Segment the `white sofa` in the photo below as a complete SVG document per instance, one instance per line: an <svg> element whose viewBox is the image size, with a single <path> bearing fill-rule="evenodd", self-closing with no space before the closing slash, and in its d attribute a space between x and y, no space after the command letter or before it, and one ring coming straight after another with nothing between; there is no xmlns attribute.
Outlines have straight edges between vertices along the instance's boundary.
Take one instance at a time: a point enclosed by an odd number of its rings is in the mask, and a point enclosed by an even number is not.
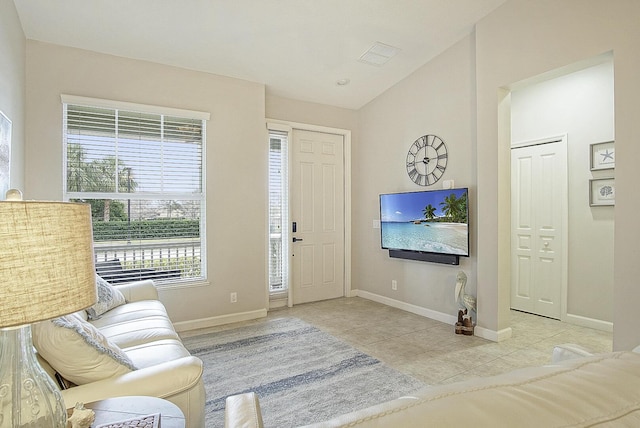
<svg viewBox="0 0 640 428"><path fill-rule="evenodd" d="M87 403L112 397L138 395L159 397L175 403L184 412L187 428L204 428L205 393L202 379L203 367L201 360L191 355L183 345L158 297L157 290L151 280L113 286L121 300L102 309L106 311L89 319L85 310L65 318L74 326L64 328L52 321L46 321L33 326L33 339L40 361L49 374L66 388L61 391L66 405L69 409L79 402Z"/></svg>
<svg viewBox="0 0 640 428"><path fill-rule="evenodd" d="M328 421L308 426L313 428L344 427L493 427L640 427L640 354L633 352L620 352L590 356L586 350L570 346L554 350L554 358L561 360L550 365L517 370L507 374L427 388L416 394L336 417ZM258 396L252 393L228 397L226 404L226 427L262 427Z"/></svg>

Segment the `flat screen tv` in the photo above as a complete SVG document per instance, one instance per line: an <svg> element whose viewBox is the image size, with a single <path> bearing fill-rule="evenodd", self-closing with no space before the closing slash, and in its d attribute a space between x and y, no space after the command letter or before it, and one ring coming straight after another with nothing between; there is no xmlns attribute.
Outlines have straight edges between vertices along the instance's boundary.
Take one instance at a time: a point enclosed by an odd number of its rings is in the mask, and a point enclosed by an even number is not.
<svg viewBox="0 0 640 428"><path fill-rule="evenodd" d="M456 265L458 256L469 256L468 203L468 188L459 188L385 194L380 194L381 245L383 249L399 252L414 252L438 255L455 256Z"/></svg>

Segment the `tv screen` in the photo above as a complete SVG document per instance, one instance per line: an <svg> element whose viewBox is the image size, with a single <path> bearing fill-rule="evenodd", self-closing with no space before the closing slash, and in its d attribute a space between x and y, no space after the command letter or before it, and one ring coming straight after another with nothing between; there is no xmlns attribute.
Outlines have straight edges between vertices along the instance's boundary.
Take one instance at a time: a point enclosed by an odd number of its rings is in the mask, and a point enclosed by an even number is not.
<svg viewBox="0 0 640 428"><path fill-rule="evenodd" d="M383 249L412 251L463 256L469 256L468 207L468 188L463 188L386 194L380 194L381 241Z"/></svg>

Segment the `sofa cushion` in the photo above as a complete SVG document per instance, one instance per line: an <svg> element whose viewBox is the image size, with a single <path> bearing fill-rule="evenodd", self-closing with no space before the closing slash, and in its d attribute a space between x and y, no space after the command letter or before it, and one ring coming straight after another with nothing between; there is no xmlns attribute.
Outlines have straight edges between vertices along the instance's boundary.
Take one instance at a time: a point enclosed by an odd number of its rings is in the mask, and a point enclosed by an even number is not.
<svg viewBox="0 0 640 428"><path fill-rule="evenodd" d="M33 327L33 342L38 351L58 373L68 380L79 385L127 373L136 368L130 358L117 346L110 341L95 327L75 314L37 323Z"/></svg>
<svg viewBox="0 0 640 428"><path fill-rule="evenodd" d="M119 306L105 313L98 320L92 320L92 324L100 329L107 326L137 320L141 318L152 317L168 317L166 310L163 304L156 300L144 300L142 301L130 302L125 305Z"/></svg>
<svg viewBox="0 0 640 428"><path fill-rule="evenodd" d="M157 365L165 362L179 359L191 355L183 345L181 341L177 339L168 339L164 340L159 340L134 346L122 349L134 363L140 369Z"/></svg>
<svg viewBox="0 0 640 428"><path fill-rule="evenodd" d="M458 426L489 427L596 427L640 427L640 355L630 352L618 352L577 359L566 360L554 365L520 369L506 374L426 388L409 397L404 397L334 418L308 427L318 428L345 427L386 427L419 426L449 427Z"/></svg>
<svg viewBox="0 0 640 428"><path fill-rule="evenodd" d="M159 340L168 339L178 339L179 337L175 331L168 317L157 316L155 317L146 317L121 323L116 323L99 328L100 332L113 343L122 348L126 348Z"/></svg>
<svg viewBox="0 0 640 428"><path fill-rule="evenodd" d="M121 348L131 347L157 340L170 339L179 339L162 303L150 300L127 303L107 312L98 320L91 321L108 339Z"/></svg>
<svg viewBox="0 0 640 428"><path fill-rule="evenodd" d="M96 281L98 300L93 306L87 309L87 312L90 319L94 320L100 318L102 314L114 308L125 304L126 302L122 293L96 274Z"/></svg>

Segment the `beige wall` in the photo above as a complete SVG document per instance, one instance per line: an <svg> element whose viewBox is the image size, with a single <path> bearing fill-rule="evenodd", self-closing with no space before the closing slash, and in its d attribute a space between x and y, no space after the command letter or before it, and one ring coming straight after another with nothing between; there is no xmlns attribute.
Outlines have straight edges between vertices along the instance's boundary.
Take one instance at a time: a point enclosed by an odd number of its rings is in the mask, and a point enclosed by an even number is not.
<svg viewBox="0 0 640 428"><path fill-rule="evenodd" d="M415 305L415 310L441 319L455 318L458 307L454 299L455 279L460 269L468 275L467 291L475 295L476 281L476 267L475 224L471 224L471 258L460 258L460 266L454 266L389 258L388 251L380 248L380 229L373 229L373 220L379 220L379 193L425 190L410 180L406 171L406 156L411 144L422 135L435 134L442 138L448 149L448 165L441 181L427 189L442 188L442 180L455 180L455 187L470 187L470 211L473 218L477 195L476 191L474 141L474 38L469 36L390 89L360 110L360 142L352 149L352 241L353 287L361 292L372 293L375 298L389 299L398 306ZM391 282L394 278L398 283L397 291L391 290Z"/></svg>
<svg viewBox="0 0 640 428"><path fill-rule="evenodd" d="M469 134L455 142L451 162L458 160L472 175L468 179L449 168L444 178L454 178L457 185L472 186L472 257L459 266L470 275L471 293L477 288L479 312L478 322L487 337L498 339L509 336L510 319L509 158L511 97L509 88L535 76L584 61L613 50L615 59L615 133L611 126L592 138L606 138L615 134L619 155L636 147L620 141L620 131L630 133L632 121L623 121L619 113L622 98L632 100L627 94L621 95L621 66L630 71L638 66L638 54L632 54L633 17L638 17L638 5L623 1L605 6L598 2L530 2L513 0L480 22L469 49L461 42L367 105L360 111L360 143L353 149L353 218L358 220L353 222L353 283L355 288L445 314L455 308L447 289L455 272L453 268L424 263L389 260L385 252L379 249L379 232L371 227L372 219L377 218L378 194L383 192L413 190L400 166L412 134L420 134L416 129L455 129ZM632 236L627 235L621 245L620 219L628 221L628 230L639 229L630 222L634 211L634 200L626 200L629 211L616 205L615 296L613 282L613 212L595 212L589 221L601 222L598 234L603 240L598 250L574 251L573 287L569 289L569 314L607 323L628 316L629 310L617 309L629 305L625 298L640 295L633 286L635 274L630 254L637 253ZM627 348L639 341L628 320L615 328L616 348ZM605 268L581 283L578 265L599 259L598 251L604 251ZM458 159L455 152L460 141L470 141L470 146L461 146L470 158ZM628 78L622 85L632 92L638 88L636 81ZM634 176L633 168L623 172L617 166L616 177L620 181L620 174ZM399 280L399 292L391 292L391 279ZM576 194L581 192L589 182L577 184ZM459 107L465 104L474 106L470 113ZM624 104L625 116L635 106ZM620 257L629 259L622 271ZM601 27L594 33L590 28Z"/></svg>
<svg viewBox="0 0 640 428"><path fill-rule="evenodd" d="M354 110L289 99L271 95L267 91L265 107L267 118L332 128L344 129L352 131L352 144L356 143L358 113Z"/></svg>
<svg viewBox="0 0 640 428"><path fill-rule="evenodd" d="M25 86L25 50L26 42L13 1L1 1L0 6L0 109L12 122L11 173L11 187L24 189L24 145L25 138L24 134L25 122L24 118L25 100L24 90ZM4 195L0 195L0 200L4 199Z"/></svg>
<svg viewBox="0 0 640 428"><path fill-rule="evenodd" d="M194 320L265 309L266 298L266 233L264 215L266 211L266 165L267 153L263 85L240 80L37 42L27 42L27 109L26 192L33 199L60 199L62 195L62 108L60 93L211 112L211 119L207 124L206 156L207 234L209 285L182 289L162 290L161 297L174 321ZM230 304L229 294L233 291L238 293L238 303Z"/></svg>
<svg viewBox="0 0 640 428"><path fill-rule="evenodd" d="M614 263L614 349L627 349L640 343L640 335L635 325L635 308L640 300L638 249L640 229L637 225L638 199L635 192L640 176L636 163L640 157L639 132L636 124L639 113L640 85L637 77L640 66L640 51L636 48L640 36L640 28L637 24L640 13L640 3L633 0L602 1L596 0L541 0L535 1L511 0L480 22L476 28L476 39L478 175L478 283L479 320L487 328L498 331L509 327L508 209L509 203L508 133L504 132L509 118L498 107L507 91L508 86L534 76L611 51L614 56L615 80L615 131L617 152Z"/></svg>

